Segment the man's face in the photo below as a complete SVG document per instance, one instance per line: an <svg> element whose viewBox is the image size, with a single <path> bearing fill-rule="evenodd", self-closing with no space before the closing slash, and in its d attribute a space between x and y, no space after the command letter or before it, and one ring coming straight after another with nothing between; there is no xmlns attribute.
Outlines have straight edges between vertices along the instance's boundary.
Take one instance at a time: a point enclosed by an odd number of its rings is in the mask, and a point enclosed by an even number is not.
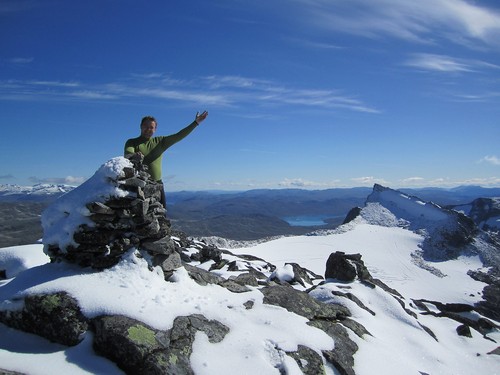
<svg viewBox="0 0 500 375"><path fill-rule="evenodd" d="M151 138L156 130L157 125L155 121L145 121L141 126L141 135L146 138L148 139Z"/></svg>

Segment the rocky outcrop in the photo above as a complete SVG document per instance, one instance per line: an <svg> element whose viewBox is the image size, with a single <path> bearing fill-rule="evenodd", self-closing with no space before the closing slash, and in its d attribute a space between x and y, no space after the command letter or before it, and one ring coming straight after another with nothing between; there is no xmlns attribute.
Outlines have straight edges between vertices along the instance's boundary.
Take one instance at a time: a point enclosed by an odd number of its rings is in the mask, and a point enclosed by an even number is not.
<svg viewBox="0 0 500 375"><path fill-rule="evenodd" d="M326 264L325 279L334 279L343 282L351 282L358 280L369 287L374 288L376 285L394 296L401 297L401 295L395 290L388 286L380 280L372 277L372 276L363 262L361 254L346 254L343 252L337 251L337 252L330 254Z"/></svg>
<svg viewBox="0 0 500 375"><path fill-rule="evenodd" d="M0 320L1 322L14 328L38 335L51 341L70 346L76 345L82 341L84 333L88 330L89 320L82 314L77 302L74 298L64 292L42 295L30 295L24 298L24 306L22 310L8 311L0 311Z"/></svg>
<svg viewBox="0 0 500 375"><path fill-rule="evenodd" d="M500 232L500 198L478 198L470 203L470 208L465 212L476 224L479 227L483 230L497 233ZM462 209L462 205L457 207L458 210Z"/></svg>
<svg viewBox="0 0 500 375"><path fill-rule="evenodd" d="M58 343L69 346L78 345L88 331L93 333L93 346L96 352L114 362L128 374L194 374L189 361L196 332L203 332L211 343L221 342L230 331L222 322L208 319L201 314L177 317L170 330L158 330L138 320L119 315L102 315L87 319L81 312L76 300L64 292L45 295L27 296L24 300L24 307L19 311L0 311L0 321L12 327L36 334ZM197 241L184 238L182 248L179 237L174 237L175 251L183 254L182 266L186 269L190 277L203 286L215 284L225 288L234 293L246 293L257 285L263 296L263 303L279 307L305 318L310 326L321 329L334 339L335 347L319 353L306 346L299 346L298 350L285 353L295 360L305 374L323 373L323 360L327 361L342 374L354 374L354 353L359 349L349 336L349 330L362 337L368 331L350 319L351 312L344 306L324 303L313 298L305 291L297 290L293 286L312 285L302 276L315 274L297 265L290 267L298 272L287 281L277 279L271 280L271 269L277 268L257 257L233 254L225 250L216 249ZM235 276L226 279L196 266L198 261L188 260L187 251L191 254L188 259L198 259L203 256L206 262L221 261L219 252L239 261L233 265ZM246 309L253 309L254 302L250 299L244 304Z"/></svg>
<svg viewBox="0 0 500 375"><path fill-rule="evenodd" d="M103 316L93 320L95 336L94 341L94 348L96 352L114 361L128 374L194 374L191 368L189 359L196 333L200 331L205 333L212 344L223 340L230 329L219 322L207 320L203 315L193 315L185 317L177 317L174 321L173 326L170 330L162 331L154 329L137 320L122 316Z"/></svg>
<svg viewBox="0 0 500 375"><path fill-rule="evenodd" d="M154 255L168 256L172 254L174 247L170 237L170 222L165 216L165 209L160 202L162 185L152 180L140 156L134 155L130 157L131 166L122 168L123 173L106 179L111 188L118 189L118 193L93 201L85 202L85 215L88 220L77 227L70 233L71 243L62 246L58 243L44 241L45 251L53 261L64 260L84 266L89 266L99 269L111 267L117 263L123 254L133 247L143 249ZM73 196L83 193L79 190L84 190L87 186L80 186L67 194ZM75 220L71 214L58 225L65 226L65 221ZM51 206L46 214L50 213Z"/></svg>

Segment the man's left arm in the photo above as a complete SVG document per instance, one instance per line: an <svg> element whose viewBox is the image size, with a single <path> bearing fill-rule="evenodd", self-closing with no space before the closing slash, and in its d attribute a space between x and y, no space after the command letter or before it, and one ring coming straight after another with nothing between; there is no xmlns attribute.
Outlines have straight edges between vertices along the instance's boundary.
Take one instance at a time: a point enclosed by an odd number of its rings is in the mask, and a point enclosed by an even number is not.
<svg viewBox="0 0 500 375"><path fill-rule="evenodd" d="M189 125L175 134L170 135L165 137L162 142L165 148L167 148L180 141L190 134L199 124L205 120L208 115L208 111L205 111L201 114L197 113L194 121Z"/></svg>

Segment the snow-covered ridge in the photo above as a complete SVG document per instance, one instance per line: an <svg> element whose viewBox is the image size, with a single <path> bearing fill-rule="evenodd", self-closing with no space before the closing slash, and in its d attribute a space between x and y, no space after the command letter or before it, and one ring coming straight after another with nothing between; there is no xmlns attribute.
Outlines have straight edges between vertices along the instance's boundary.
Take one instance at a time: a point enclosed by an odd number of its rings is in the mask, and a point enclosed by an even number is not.
<svg viewBox="0 0 500 375"><path fill-rule="evenodd" d="M369 208L370 203L376 203L387 209L397 221L398 224L404 224L405 221L412 229L419 229L433 225L441 224L446 221L456 219L456 213L444 209L435 203L429 202L425 202L417 197L405 194L399 191L395 190L379 185L375 185L372 194L369 195L366 202ZM361 214L366 218L369 218L366 212ZM378 222L377 225L383 225L383 222ZM389 220L390 224L395 224Z"/></svg>
<svg viewBox="0 0 500 375"><path fill-rule="evenodd" d="M0 184L0 198L14 198L17 200L27 200L61 195L73 190L75 186L63 184L38 184L31 186L24 186L8 184Z"/></svg>

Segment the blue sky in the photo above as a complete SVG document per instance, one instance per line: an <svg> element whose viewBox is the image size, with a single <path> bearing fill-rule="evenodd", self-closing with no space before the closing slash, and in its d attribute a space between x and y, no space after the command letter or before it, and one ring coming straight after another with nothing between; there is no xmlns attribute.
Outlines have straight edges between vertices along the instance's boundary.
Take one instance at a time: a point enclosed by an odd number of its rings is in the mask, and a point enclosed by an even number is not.
<svg viewBox="0 0 500 375"><path fill-rule="evenodd" d="M256 188L296 188L319 189L380 184L393 187L480 185L500 187L500 4L496 1L434 0L253 0L174 1L92 0L82 2L59 0L1 0L0 5L0 123L3 129L0 144L0 184L66 183L76 185L90 177L106 160L122 154L125 140L139 135L139 120L145 115L154 115L158 120L157 136L175 133L193 120L196 111L209 110L209 118L186 139L169 149L164 156L163 175L167 190L246 190Z"/></svg>

